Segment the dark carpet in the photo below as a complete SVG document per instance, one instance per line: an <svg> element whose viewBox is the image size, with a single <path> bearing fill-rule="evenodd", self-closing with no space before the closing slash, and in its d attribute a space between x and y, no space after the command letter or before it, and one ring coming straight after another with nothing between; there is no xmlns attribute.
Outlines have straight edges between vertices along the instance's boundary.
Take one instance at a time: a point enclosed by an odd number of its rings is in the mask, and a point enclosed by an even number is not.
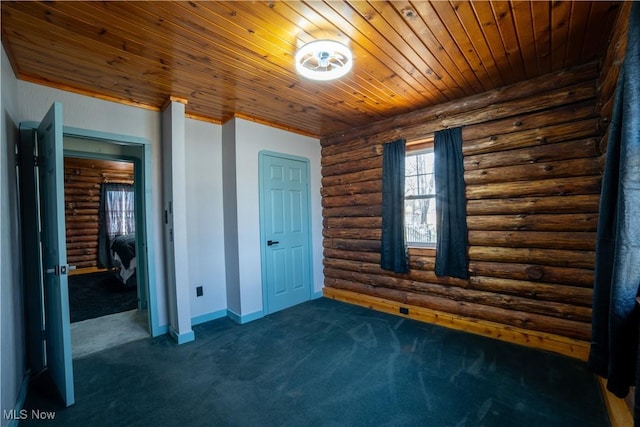
<svg viewBox="0 0 640 427"><path fill-rule="evenodd" d="M137 341L74 360L76 404L65 409L56 406L36 384L31 386L25 408L56 411L55 420L45 422L49 426L450 426L608 426L609 421L597 381L582 362L565 357L397 317L326 299L318 299L240 326L226 318L195 326L196 341L180 346L167 336ZM21 425L37 425L31 419L22 421Z"/></svg>
<svg viewBox="0 0 640 427"><path fill-rule="evenodd" d="M137 293L135 287L124 287L117 277L115 272L111 271L69 276L69 295L70 317L71 323L121 312L137 309Z"/></svg>

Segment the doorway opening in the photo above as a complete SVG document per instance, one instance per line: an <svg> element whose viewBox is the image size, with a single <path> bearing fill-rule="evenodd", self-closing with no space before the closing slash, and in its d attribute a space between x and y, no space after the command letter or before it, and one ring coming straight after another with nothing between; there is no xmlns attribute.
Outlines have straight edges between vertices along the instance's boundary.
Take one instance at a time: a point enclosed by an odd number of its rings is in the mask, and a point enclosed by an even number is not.
<svg viewBox="0 0 640 427"><path fill-rule="evenodd" d="M135 206L136 192L134 162L130 161L80 157L65 155L64 161L65 213L67 252L67 260L70 266L69 279L69 306L71 327L72 353L75 358L109 347L149 336L146 307L142 307L136 271L137 267L135 240L137 232Z"/></svg>

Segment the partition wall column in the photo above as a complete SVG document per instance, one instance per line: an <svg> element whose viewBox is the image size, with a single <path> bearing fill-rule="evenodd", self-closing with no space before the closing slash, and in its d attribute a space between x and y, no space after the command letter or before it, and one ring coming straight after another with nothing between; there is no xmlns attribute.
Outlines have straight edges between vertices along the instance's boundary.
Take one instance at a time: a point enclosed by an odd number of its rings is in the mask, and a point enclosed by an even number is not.
<svg viewBox="0 0 640 427"><path fill-rule="evenodd" d="M186 189L185 110L186 101L171 97L162 113L163 196L163 214L165 253L165 272L167 287L167 298L169 314L169 333L180 344L194 340L194 334L191 328L191 311L189 293L189 282L187 240Z"/></svg>

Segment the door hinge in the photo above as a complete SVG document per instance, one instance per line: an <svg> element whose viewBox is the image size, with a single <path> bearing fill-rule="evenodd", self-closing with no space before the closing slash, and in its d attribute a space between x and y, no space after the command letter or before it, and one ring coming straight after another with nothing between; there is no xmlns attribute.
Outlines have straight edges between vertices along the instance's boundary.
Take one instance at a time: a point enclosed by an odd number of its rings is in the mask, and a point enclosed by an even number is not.
<svg viewBox="0 0 640 427"><path fill-rule="evenodd" d="M42 161L42 157L40 156L33 156L33 166L36 167L42 166L41 165Z"/></svg>
<svg viewBox="0 0 640 427"><path fill-rule="evenodd" d="M41 332L41 340L45 341L46 339L46 329L42 329Z"/></svg>

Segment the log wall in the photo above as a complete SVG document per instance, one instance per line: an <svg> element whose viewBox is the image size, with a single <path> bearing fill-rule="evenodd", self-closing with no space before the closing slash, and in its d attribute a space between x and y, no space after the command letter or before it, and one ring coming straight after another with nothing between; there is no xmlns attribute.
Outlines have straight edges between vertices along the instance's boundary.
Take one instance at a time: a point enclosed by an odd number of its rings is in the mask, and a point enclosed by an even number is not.
<svg viewBox="0 0 640 427"><path fill-rule="evenodd" d="M68 265L74 265L79 269L97 267L98 225L98 215L100 200L100 187L102 182L114 182L133 183L133 163L64 157L65 211Z"/></svg>
<svg viewBox="0 0 640 427"><path fill-rule="evenodd" d="M589 342L596 229L601 178L601 144L602 132L597 101L598 64L594 63L517 84L480 95L441 105L322 138L322 183L325 286L464 317L585 342ZM469 236L470 280L434 276L435 249L409 248L411 272L407 274L394 274L380 269L381 201L382 144L401 137L409 140L426 138L437 130L462 125Z"/></svg>

